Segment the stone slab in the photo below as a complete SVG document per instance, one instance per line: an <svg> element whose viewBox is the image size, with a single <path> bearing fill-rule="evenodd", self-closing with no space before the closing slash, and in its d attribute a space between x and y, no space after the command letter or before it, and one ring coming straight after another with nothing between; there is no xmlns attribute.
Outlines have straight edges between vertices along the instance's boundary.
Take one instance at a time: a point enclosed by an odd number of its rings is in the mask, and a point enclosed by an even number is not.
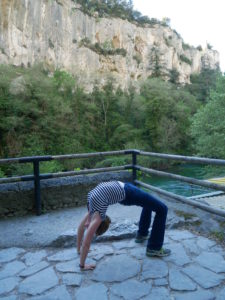
<svg viewBox="0 0 225 300"><path fill-rule="evenodd" d="M64 251L59 251L55 254L52 255L47 258L48 260L49 261L53 261L51 262L58 261L67 261L77 258L78 256L76 249L77 248L69 248L71 249L62 250Z"/></svg>
<svg viewBox="0 0 225 300"><path fill-rule="evenodd" d="M78 289L78 290L75 294L75 299L78 300L85 300L89 299L94 300L108 300L107 293L107 289L105 285L101 283L95 283L83 288Z"/></svg>
<svg viewBox="0 0 225 300"><path fill-rule="evenodd" d="M167 235L172 239L175 241L179 241L189 239L191 239L195 237L195 235L190 232L186 230L171 230L167 232Z"/></svg>
<svg viewBox="0 0 225 300"><path fill-rule="evenodd" d="M56 287L54 290L43 295L35 297L32 297L32 300L65 300L72 300L72 298L64 285L63 285Z"/></svg>
<svg viewBox="0 0 225 300"><path fill-rule="evenodd" d="M122 254L121 255L113 256L108 258L104 261L99 263L93 273L91 277L92 280L103 282L120 282L133 277L137 275L140 271L141 266L139 262L132 258L126 255Z"/></svg>
<svg viewBox="0 0 225 300"><path fill-rule="evenodd" d="M135 258L140 260L145 258L146 256L146 247L142 246L143 247L138 246L137 247L129 250L130 255L134 257Z"/></svg>
<svg viewBox="0 0 225 300"><path fill-rule="evenodd" d="M152 279L162 278L168 275L168 267L167 263L160 259L156 258L145 258L143 261L143 266L141 276L141 280Z"/></svg>
<svg viewBox="0 0 225 300"><path fill-rule="evenodd" d="M216 245L216 242L207 238L200 236L199 236L197 240L197 246L199 247L203 250L208 250L212 247Z"/></svg>
<svg viewBox="0 0 225 300"><path fill-rule="evenodd" d="M105 255L111 255L115 252L114 251L112 247L108 245L103 245L99 244L97 245L96 245L92 247L90 252L88 256L96 261L98 261L102 259Z"/></svg>
<svg viewBox="0 0 225 300"><path fill-rule="evenodd" d="M114 294L120 297L123 297L123 299L128 300L138 300L145 296L149 294L151 288L151 284L138 282L137 280L129 280L124 282L112 285L111 289L110 291Z"/></svg>
<svg viewBox="0 0 225 300"><path fill-rule="evenodd" d="M219 274L217 274L200 266L196 265L191 265L182 269L182 273L183 272L186 274L202 287L208 289L206 288L211 288L217 286L223 281L225 277Z"/></svg>
<svg viewBox="0 0 225 300"><path fill-rule="evenodd" d="M177 294L175 294L175 300L216 300L214 299L218 300L219 299L214 297L216 296L211 291L203 290L197 290L199 291L185 293ZM223 299L225 298L221 299L219 300L225 300Z"/></svg>
<svg viewBox="0 0 225 300"><path fill-rule="evenodd" d="M34 274L48 267L50 265L47 262L43 261L41 262L36 264L32 266L27 268L23 271L20 274L21 277L26 277Z"/></svg>
<svg viewBox="0 0 225 300"><path fill-rule="evenodd" d="M121 221L123 222L118 222L114 224L111 225L109 229L104 235L100 236L95 240L98 242L103 242L117 240L126 239L131 238L135 236L138 229L138 226L132 221L126 220Z"/></svg>
<svg viewBox="0 0 225 300"><path fill-rule="evenodd" d="M170 292L164 287L153 287L151 291L148 296L145 297L141 300L157 300L155 299L166 300L171 299L170 294Z"/></svg>
<svg viewBox="0 0 225 300"><path fill-rule="evenodd" d="M0 280L0 295L10 292L18 285L19 279L15 277L11 277L13 278L7 278Z"/></svg>
<svg viewBox="0 0 225 300"><path fill-rule="evenodd" d="M214 252L202 252L199 256L194 259L197 263L206 268L217 273L225 273L225 261L222 255Z"/></svg>
<svg viewBox="0 0 225 300"><path fill-rule="evenodd" d="M94 245L92 246L90 251L89 256L90 257L103 254L106 255L110 255L114 253L114 252L113 248L109 245L97 244L99 245Z"/></svg>
<svg viewBox="0 0 225 300"><path fill-rule="evenodd" d="M177 244L178 243L174 243L170 245L169 244L170 251L171 249L171 254L163 259L166 261L168 261L173 263L179 266L183 266L191 262L191 260L187 254L185 250L185 249L181 243Z"/></svg>
<svg viewBox="0 0 225 300"><path fill-rule="evenodd" d="M0 250L0 263L4 263L9 262L17 258L18 256L19 255L25 252L25 250L21 248L16 247L13 247L9 248Z"/></svg>
<svg viewBox="0 0 225 300"><path fill-rule="evenodd" d="M193 291L197 289L197 285L188 277L180 272L180 271L173 267L174 268L170 268L169 273L169 283L170 287L172 290L187 291Z"/></svg>
<svg viewBox="0 0 225 300"><path fill-rule="evenodd" d="M224 300L225 296L225 287L222 287L222 288L218 293L216 297L216 300Z"/></svg>
<svg viewBox="0 0 225 300"><path fill-rule="evenodd" d="M168 284L168 280L165 278L161 278L159 279L155 279L154 281L154 285L157 286L164 286Z"/></svg>
<svg viewBox="0 0 225 300"><path fill-rule="evenodd" d="M182 243L184 247L187 251L186 252L190 253L192 255L199 255L201 251L199 247L198 247L196 243L196 239L190 239L182 241Z"/></svg>
<svg viewBox="0 0 225 300"><path fill-rule="evenodd" d="M119 297L113 294L110 294L109 296L109 300L121 300L121 297Z"/></svg>
<svg viewBox="0 0 225 300"><path fill-rule="evenodd" d="M127 239L129 240L124 240L116 242L113 242L112 244L113 248L117 251L123 249L133 248L137 247L137 244L133 241L135 240L133 240Z"/></svg>
<svg viewBox="0 0 225 300"><path fill-rule="evenodd" d="M71 273L80 273L81 271L79 265L79 260L80 262L79 257L78 259L69 261L68 262L64 262L56 264L56 270L61 272L68 273L68 272Z"/></svg>
<svg viewBox="0 0 225 300"><path fill-rule="evenodd" d="M63 284L67 285L68 286L74 286L78 287L80 286L82 282L83 276L79 274L73 274L69 273L67 274L63 274L62 276L62 280Z"/></svg>
<svg viewBox="0 0 225 300"><path fill-rule="evenodd" d="M10 296L2 297L0 299L3 300L17 300L17 296L11 295Z"/></svg>
<svg viewBox="0 0 225 300"><path fill-rule="evenodd" d="M27 266L31 266L36 264L40 262L41 260L47 256L47 252L44 250L39 250L41 251L30 252L26 253L22 258Z"/></svg>
<svg viewBox="0 0 225 300"><path fill-rule="evenodd" d="M19 293L23 293L36 296L37 295L43 293L49 289L57 285L58 283L58 278L55 273L52 267L51 267L39 272L34 275L27 278L20 284L19 289Z"/></svg>
<svg viewBox="0 0 225 300"><path fill-rule="evenodd" d="M20 272L26 268L26 265L23 263L19 261L14 261L7 263L0 272L0 279L1 279L14 276L15 275Z"/></svg>

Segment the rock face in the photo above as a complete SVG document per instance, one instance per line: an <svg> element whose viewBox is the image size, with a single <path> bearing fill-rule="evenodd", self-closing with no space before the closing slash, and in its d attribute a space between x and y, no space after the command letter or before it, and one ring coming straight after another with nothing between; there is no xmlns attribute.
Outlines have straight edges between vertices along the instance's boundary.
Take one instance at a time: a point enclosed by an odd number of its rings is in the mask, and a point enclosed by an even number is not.
<svg viewBox="0 0 225 300"><path fill-rule="evenodd" d="M170 71L175 69L179 74L178 82L183 83L189 83L191 73L198 72L205 66L213 69L219 66L219 55L217 51L208 49L201 50L185 45L181 37L169 27L157 24L153 26L148 25L141 27L119 18L99 18L96 12L96 17L91 17L81 12L78 5L70 0L22 0L18 1L10 0L0 0L0 64L6 64L30 66L36 63L42 62L52 70L58 68L63 69L77 76L80 84L90 88L97 80L101 85L110 76L125 89L131 83L138 85L139 81L148 77L154 71L155 65L159 64L166 79Z"/></svg>

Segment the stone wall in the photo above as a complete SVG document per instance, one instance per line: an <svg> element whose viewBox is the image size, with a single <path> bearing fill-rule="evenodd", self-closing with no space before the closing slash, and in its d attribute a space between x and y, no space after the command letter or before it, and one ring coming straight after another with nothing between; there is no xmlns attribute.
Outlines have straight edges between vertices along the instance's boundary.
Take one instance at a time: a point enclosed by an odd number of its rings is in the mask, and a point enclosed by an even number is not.
<svg viewBox="0 0 225 300"><path fill-rule="evenodd" d="M87 192L100 182L105 181L113 180L128 181L132 181L132 173L127 171L123 171L119 172L103 173L100 174L65 177L55 179L41 180L41 187L42 211L43 212L49 211L61 208L81 206L86 204ZM0 217L20 216L30 214L35 214L34 193L34 186L33 182L18 182L20 183L0 184Z"/></svg>

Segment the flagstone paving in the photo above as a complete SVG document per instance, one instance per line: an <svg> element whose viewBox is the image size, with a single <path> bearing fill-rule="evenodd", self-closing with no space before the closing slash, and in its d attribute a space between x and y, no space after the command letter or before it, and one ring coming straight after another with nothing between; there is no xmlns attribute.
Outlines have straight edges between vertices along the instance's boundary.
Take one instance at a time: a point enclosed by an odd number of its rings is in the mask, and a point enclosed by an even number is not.
<svg viewBox="0 0 225 300"><path fill-rule="evenodd" d="M214 241L202 236L196 235L186 230L167 230L164 245L173 251L170 256L162 258L150 258L145 256L145 245L136 244L133 239L129 239L111 242L93 243L87 262L96 264L96 269L92 271L81 271L79 267L79 258L75 248L55 248L33 249L13 247L0 250L0 299L15 300L31 299L36 300L72 300L148 300L154 299L196 300L225 300L225 249Z"/></svg>

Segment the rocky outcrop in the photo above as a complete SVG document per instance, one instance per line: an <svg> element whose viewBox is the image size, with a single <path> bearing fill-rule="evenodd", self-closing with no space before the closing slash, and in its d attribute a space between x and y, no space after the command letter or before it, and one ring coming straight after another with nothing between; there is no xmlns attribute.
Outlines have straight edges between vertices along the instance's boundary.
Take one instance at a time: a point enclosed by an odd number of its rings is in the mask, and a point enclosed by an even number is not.
<svg viewBox="0 0 225 300"><path fill-rule="evenodd" d="M201 50L185 45L181 37L169 27L158 24L141 27L126 20L115 18L99 18L96 12L95 18L84 14L72 0L22 0L18 1L12 0L1 0L0 5L0 64L6 64L30 66L36 63L42 62L51 70L58 68L66 70L76 76L81 84L90 89L97 80L102 85L109 76L113 77L122 88L128 87L130 83L138 84L141 80L145 79L154 72L155 65L159 64L164 77L167 78L171 70L176 70L179 74L179 83L189 83L191 73L199 72L205 66L213 69L219 66L219 55L217 51L208 49Z"/></svg>

